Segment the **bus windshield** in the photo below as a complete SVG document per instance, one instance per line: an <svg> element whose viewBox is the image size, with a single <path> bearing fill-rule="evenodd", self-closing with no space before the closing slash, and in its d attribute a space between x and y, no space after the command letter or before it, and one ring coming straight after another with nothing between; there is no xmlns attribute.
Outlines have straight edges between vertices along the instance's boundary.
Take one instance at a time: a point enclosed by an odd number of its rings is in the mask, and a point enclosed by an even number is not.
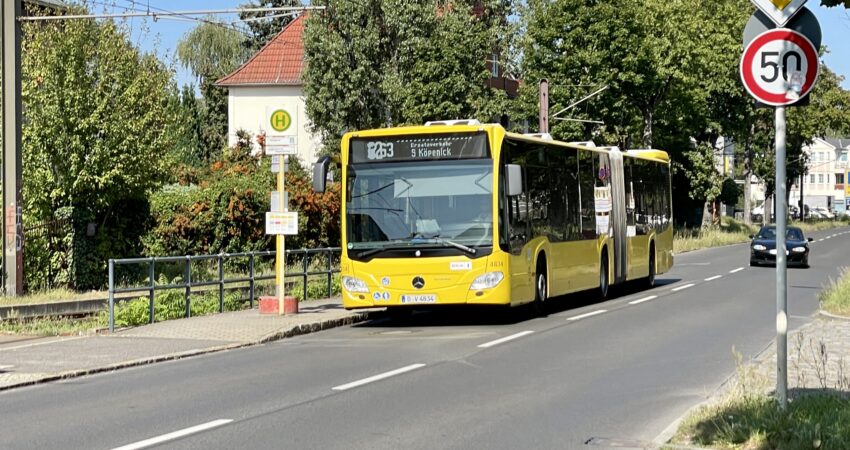
<svg viewBox="0 0 850 450"><path fill-rule="evenodd" d="M347 169L346 216L346 236L349 249L374 249L427 246L454 247L467 250L475 246L491 246L493 238L493 177L492 160L486 159L475 160L425 161L390 163L366 163L349 165Z"/></svg>

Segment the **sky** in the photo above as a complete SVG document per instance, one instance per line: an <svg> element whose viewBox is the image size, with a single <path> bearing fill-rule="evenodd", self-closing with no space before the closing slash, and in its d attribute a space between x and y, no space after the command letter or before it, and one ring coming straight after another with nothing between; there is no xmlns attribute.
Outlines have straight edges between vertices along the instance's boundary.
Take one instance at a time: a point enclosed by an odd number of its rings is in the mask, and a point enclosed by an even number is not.
<svg viewBox="0 0 850 450"><path fill-rule="evenodd" d="M829 68L845 78L842 85L845 89L850 89L850 39L850 11L840 7L827 8L820 6L820 0L813 0L806 3L806 7L812 10L820 23L823 35L822 44L830 51L823 58ZM149 18L130 19L133 41L146 51L155 51L164 61L172 61L176 45L182 36L196 26L198 22L160 18L156 22ZM113 3L119 6L129 6L134 3L136 9L145 10L147 6L175 11L181 11L238 8L245 0L88 0L95 11L100 4ZM174 61L177 72L178 85L196 82L191 74ZM235 15L219 16L219 20L231 21L237 19ZM112 10L120 12L120 8Z"/></svg>

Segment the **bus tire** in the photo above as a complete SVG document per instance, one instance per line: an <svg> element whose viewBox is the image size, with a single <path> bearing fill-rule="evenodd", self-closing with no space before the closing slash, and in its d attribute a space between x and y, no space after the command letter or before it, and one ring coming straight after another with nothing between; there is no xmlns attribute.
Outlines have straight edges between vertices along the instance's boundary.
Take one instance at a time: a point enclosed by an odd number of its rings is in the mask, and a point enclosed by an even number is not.
<svg viewBox="0 0 850 450"><path fill-rule="evenodd" d="M603 300L607 298L609 289L608 258L606 253L603 249L603 254L601 259L600 270L600 284L598 290L598 294L599 298Z"/></svg>
<svg viewBox="0 0 850 450"><path fill-rule="evenodd" d="M537 316L545 316L545 303L548 298L548 289L547 268L545 258L540 258L537 263L535 277L535 296L532 305L533 311Z"/></svg>
<svg viewBox="0 0 850 450"><path fill-rule="evenodd" d="M654 242L650 245L649 255L648 268L648 275L646 279L645 284L647 288L654 288L656 281L656 271L657 273L656 264L656 260L655 247Z"/></svg>

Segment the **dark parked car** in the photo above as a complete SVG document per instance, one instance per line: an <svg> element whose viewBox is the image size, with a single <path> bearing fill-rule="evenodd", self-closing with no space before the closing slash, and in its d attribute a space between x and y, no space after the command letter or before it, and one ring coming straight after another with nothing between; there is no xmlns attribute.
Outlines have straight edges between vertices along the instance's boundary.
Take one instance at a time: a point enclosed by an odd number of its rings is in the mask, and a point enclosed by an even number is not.
<svg viewBox="0 0 850 450"><path fill-rule="evenodd" d="M755 266L761 264L775 264L777 251L776 248L776 229L775 225L769 225L761 228L756 236L751 235L752 240L750 248L750 265ZM801 229L794 227L788 227L786 231L786 247L787 261L788 265L798 265L805 268L809 268L809 247L808 242L812 242L812 238L805 238Z"/></svg>

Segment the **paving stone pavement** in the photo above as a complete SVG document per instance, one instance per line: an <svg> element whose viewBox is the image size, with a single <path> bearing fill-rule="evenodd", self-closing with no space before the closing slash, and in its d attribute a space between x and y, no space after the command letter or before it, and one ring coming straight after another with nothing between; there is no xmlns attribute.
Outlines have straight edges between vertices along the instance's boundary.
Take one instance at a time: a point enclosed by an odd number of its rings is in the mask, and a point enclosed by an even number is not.
<svg viewBox="0 0 850 450"><path fill-rule="evenodd" d="M260 315L257 309L168 321L117 331L111 334L89 336L34 339L0 339L0 390L112 370L256 344L367 320L370 314L382 310L345 311L339 297L302 303L297 315Z"/></svg>
<svg viewBox="0 0 850 450"><path fill-rule="evenodd" d="M787 363L789 396L793 396L793 390L829 389L850 395L850 318L832 316L822 313L811 322L790 333L787 341L788 359ZM771 391L776 387L776 347L774 342L755 362L755 374L765 381Z"/></svg>

